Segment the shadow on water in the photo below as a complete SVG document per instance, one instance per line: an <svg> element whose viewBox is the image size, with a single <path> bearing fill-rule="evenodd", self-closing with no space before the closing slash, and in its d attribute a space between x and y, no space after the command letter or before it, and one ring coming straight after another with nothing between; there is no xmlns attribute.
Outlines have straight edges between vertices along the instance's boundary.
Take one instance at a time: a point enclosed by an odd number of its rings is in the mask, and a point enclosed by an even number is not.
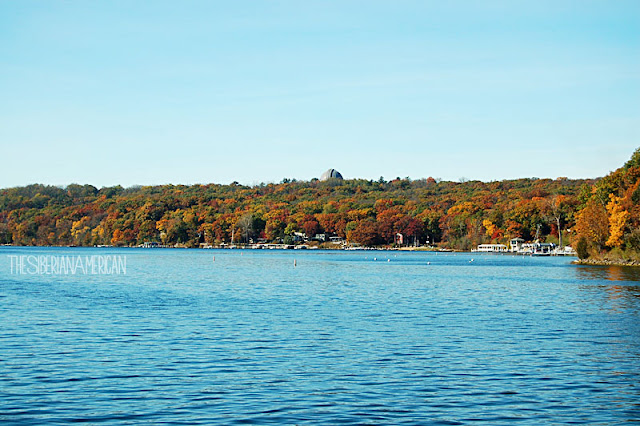
<svg viewBox="0 0 640 426"><path fill-rule="evenodd" d="M576 268L577 278L585 280L596 280L619 281L623 281L640 282L640 268L634 267L629 267L610 265L612 266L579 266Z"/></svg>

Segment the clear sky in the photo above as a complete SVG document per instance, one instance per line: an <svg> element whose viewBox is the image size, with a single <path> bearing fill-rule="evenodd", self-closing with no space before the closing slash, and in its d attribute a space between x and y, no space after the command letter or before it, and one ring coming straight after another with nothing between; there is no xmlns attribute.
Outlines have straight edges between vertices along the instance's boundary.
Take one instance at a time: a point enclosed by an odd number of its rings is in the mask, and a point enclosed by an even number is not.
<svg viewBox="0 0 640 426"><path fill-rule="evenodd" d="M332 166L348 178L424 178L497 180L524 177L598 177L622 165L640 145L640 0L518 1L348 1L19 1L0 1L0 188L32 183L109 185L279 182L283 177L310 180Z"/></svg>

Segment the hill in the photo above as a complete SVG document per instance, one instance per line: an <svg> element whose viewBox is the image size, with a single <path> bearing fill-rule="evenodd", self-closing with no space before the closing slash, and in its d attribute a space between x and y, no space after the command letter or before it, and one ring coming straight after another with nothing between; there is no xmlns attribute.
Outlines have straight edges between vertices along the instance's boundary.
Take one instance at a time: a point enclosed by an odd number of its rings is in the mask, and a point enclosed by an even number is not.
<svg viewBox="0 0 640 426"><path fill-rule="evenodd" d="M123 188L119 186L98 189L90 185L73 184L63 188L38 184L0 190L0 243L19 245L106 245L133 246L148 241L196 247L201 243L246 242L259 239L276 242L291 242L296 232L312 236L322 233L341 237L351 243L370 246L394 244L397 232L403 234L403 243L435 244L453 249L468 250L481 243L504 242L515 236L530 240L537 236L550 242L570 242L577 212L588 200L596 180L546 179L524 179L490 182L471 181L457 182L438 181L432 178L413 180L397 178L391 181L354 179L350 180L306 181L284 180L280 184L240 185L172 185Z"/></svg>

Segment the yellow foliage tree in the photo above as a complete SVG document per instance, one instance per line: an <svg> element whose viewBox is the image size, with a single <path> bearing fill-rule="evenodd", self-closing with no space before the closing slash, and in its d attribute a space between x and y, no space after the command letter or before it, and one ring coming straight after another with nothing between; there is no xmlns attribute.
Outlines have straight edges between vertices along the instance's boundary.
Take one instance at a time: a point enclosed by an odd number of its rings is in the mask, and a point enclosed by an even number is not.
<svg viewBox="0 0 640 426"><path fill-rule="evenodd" d="M94 228L91 232L92 239L98 243L103 243L103 242L105 235L105 230L104 225L100 224Z"/></svg>
<svg viewBox="0 0 640 426"><path fill-rule="evenodd" d="M622 203L623 199L622 197L618 197L613 194L609 194L610 200L606 207L609 214L609 237L606 243L608 247L616 247L622 244L622 239L627 221L629 216L629 212L624 207Z"/></svg>
<svg viewBox="0 0 640 426"><path fill-rule="evenodd" d="M496 225L493 224L491 220L487 219L484 219L482 223L486 230L486 235L490 237L492 237L497 228Z"/></svg>
<svg viewBox="0 0 640 426"><path fill-rule="evenodd" d="M87 215L81 219L73 222L71 230L71 234L73 238L75 243L82 243L82 241L91 230L89 226L87 226L90 220L90 219Z"/></svg>

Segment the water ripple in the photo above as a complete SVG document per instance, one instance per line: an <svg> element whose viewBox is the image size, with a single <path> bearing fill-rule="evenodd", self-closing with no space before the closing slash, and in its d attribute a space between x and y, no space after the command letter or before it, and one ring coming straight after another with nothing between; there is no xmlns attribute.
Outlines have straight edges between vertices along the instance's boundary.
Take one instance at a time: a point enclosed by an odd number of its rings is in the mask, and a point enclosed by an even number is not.
<svg viewBox="0 0 640 426"><path fill-rule="evenodd" d="M128 276L113 277L0 276L0 423L29 425L81 423L100 424L403 424L412 425L507 424L620 424L640 421L640 291L633 271L588 270L568 264L568 259L523 259L515 257L474 255L474 264L470 266L468 256L425 253L377 253L378 258L392 258L392 262L373 262L371 253L215 252L216 263L210 263L211 251L169 250L148 251L107 249L127 254ZM64 254L82 249L60 249Z"/></svg>

